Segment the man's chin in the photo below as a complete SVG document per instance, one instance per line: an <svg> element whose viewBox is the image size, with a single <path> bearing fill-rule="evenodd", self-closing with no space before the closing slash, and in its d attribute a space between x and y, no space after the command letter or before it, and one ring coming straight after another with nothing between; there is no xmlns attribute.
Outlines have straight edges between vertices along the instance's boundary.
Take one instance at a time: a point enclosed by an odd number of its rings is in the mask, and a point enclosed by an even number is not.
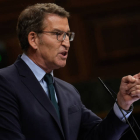
<svg viewBox="0 0 140 140"><path fill-rule="evenodd" d="M62 68L66 66L66 63L60 63L62 64L58 64L55 69L57 69Z"/></svg>
<svg viewBox="0 0 140 140"><path fill-rule="evenodd" d="M62 65L58 68L62 68L66 66L66 62L65 64Z"/></svg>

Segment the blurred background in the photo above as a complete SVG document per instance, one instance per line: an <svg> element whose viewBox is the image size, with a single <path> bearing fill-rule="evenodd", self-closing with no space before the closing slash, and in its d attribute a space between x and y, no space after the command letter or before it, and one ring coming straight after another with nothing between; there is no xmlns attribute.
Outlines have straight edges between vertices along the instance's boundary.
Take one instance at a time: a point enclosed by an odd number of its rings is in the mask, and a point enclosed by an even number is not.
<svg viewBox="0 0 140 140"><path fill-rule="evenodd" d="M74 42L71 42L71 47L70 49L66 67L54 71L55 76L64 80L74 85L78 90L81 96L83 103L90 109L96 113L102 118L104 118L112 107L114 103L113 99L111 97L107 92L97 78L100 77L114 92L118 93L120 82L122 77L128 75L133 75L140 72L140 13L140 0L72 0L6 0L0 0L0 68L6 67L14 62L19 54L22 54L18 41L16 33L16 26L18 17L21 11L28 6L37 3L53 2L63 7L70 12L71 16L69 20L71 31L75 31L75 38ZM140 101L136 102L134 105L134 109L133 114L140 125ZM124 135L120 140L131 139L135 139L131 131ZM134 127L135 130L140 138L138 127Z"/></svg>

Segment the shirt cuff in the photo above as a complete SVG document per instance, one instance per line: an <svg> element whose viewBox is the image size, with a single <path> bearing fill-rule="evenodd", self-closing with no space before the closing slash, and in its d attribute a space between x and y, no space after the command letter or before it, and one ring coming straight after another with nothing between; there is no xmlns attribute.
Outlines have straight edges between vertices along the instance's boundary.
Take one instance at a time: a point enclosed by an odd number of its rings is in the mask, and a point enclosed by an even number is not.
<svg viewBox="0 0 140 140"><path fill-rule="evenodd" d="M126 122L125 118L124 117L117 104L115 102L113 109L115 114L121 121ZM128 119L128 118L131 114L133 110L133 107L130 111L126 111L122 109L123 112L126 118Z"/></svg>

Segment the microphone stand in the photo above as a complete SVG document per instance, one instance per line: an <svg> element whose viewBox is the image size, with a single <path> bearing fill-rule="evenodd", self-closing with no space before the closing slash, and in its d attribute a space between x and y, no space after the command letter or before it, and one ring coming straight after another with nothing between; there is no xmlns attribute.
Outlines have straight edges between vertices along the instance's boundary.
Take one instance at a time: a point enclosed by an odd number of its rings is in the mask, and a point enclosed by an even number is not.
<svg viewBox="0 0 140 140"><path fill-rule="evenodd" d="M101 79L99 76L98 78L102 84L105 88L110 94L119 108L122 114L125 119L125 120L128 124L132 131L136 139L139 140L135 132L127 118L125 116L122 110L119 106L115 98L112 93L109 89ZM138 124L134 118L133 116L134 123L135 122L139 129L140 129L139 125Z"/></svg>

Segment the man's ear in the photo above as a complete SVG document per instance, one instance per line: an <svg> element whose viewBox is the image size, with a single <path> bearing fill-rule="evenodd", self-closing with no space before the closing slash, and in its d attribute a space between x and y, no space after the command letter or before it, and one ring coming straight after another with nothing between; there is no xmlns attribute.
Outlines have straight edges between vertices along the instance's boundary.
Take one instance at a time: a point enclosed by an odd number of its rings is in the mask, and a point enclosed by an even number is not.
<svg viewBox="0 0 140 140"><path fill-rule="evenodd" d="M37 48L37 38L38 38L36 33L32 31L32 33L31 31L28 35L28 41L31 47L36 50Z"/></svg>

